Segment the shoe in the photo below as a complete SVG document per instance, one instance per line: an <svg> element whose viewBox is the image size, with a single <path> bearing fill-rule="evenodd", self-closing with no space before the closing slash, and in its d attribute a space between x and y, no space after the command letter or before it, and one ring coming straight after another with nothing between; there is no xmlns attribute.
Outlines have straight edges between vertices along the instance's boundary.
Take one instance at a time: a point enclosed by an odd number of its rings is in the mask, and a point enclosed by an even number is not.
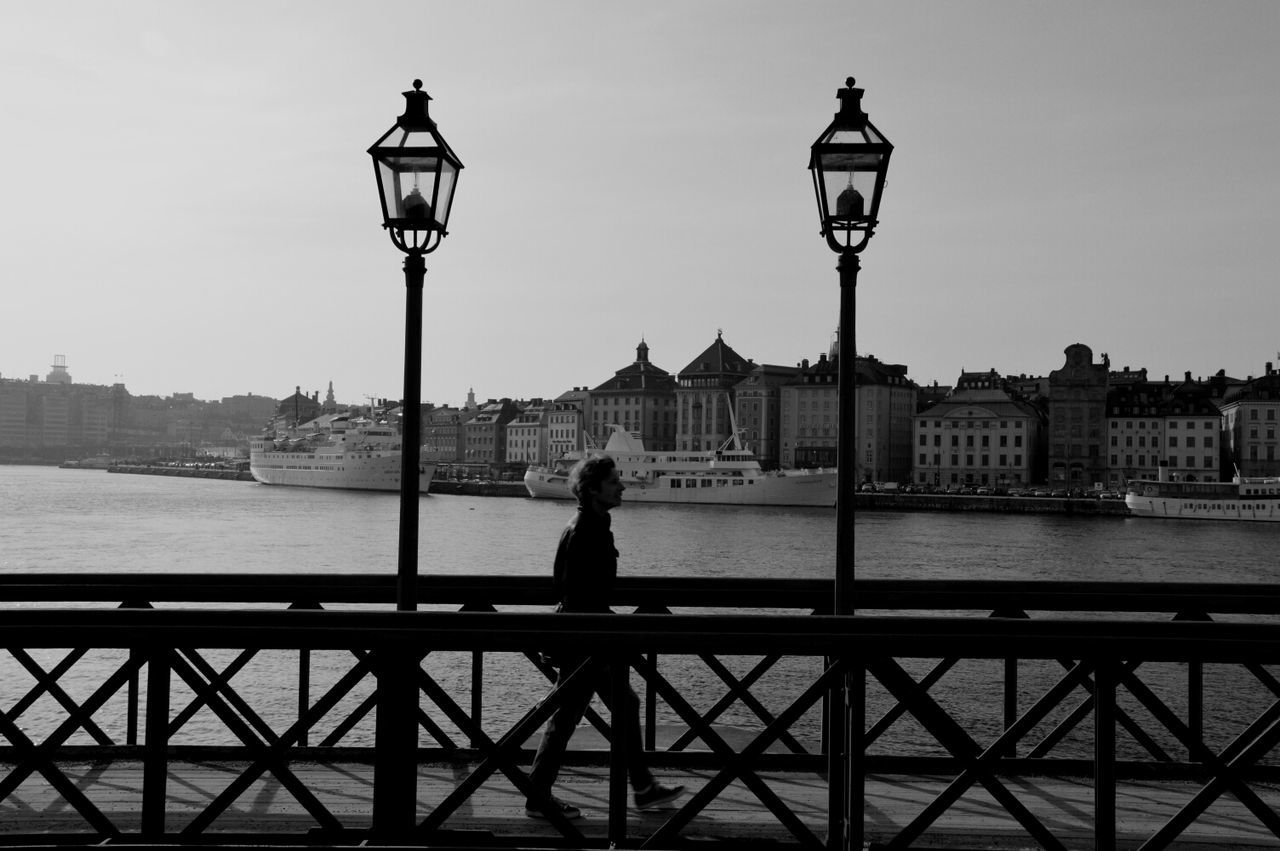
<svg viewBox="0 0 1280 851"><path fill-rule="evenodd" d="M577 807L566 803L551 795L551 801L554 808L567 820L575 820L581 818L581 811ZM549 818L541 806L531 800L527 800L525 810L525 815L530 818L539 819L545 819Z"/></svg>
<svg viewBox="0 0 1280 851"><path fill-rule="evenodd" d="M636 808L642 811L661 809L682 796L685 790L683 785L671 787L666 787L655 781L647 789L635 791L634 797Z"/></svg>

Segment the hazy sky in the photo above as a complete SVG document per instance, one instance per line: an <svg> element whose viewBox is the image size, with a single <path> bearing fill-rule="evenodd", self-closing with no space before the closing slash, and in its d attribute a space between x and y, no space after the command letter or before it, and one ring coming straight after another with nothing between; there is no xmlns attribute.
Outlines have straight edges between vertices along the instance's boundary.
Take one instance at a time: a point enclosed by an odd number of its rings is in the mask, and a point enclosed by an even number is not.
<svg viewBox="0 0 1280 851"><path fill-rule="evenodd" d="M139 2L94 2L5 3L0 11L0 376L44 375L60 353L77 383L124 382L133 393L277 396L334 385L340 400L401 395L404 325L403 259L382 230L367 147L393 123L415 76L432 96L432 115L464 164L447 239L428 261L422 398L441 404L493 397L554 396L574 385L596 385L633 360L643 337L657 366L677 373L722 331L726 342L758 363L794 364L828 349L838 321L836 258L820 237L807 164L809 146L831 119L846 75L867 90L862 105L895 146L878 232L861 258L856 347L907 367L914 381L952 383L962 369L1042 374L1063 365L1063 348L1078 341L1153 375L1259 374L1280 348L1276 248L1280 225L1280 2L860 2L434 2Z"/></svg>

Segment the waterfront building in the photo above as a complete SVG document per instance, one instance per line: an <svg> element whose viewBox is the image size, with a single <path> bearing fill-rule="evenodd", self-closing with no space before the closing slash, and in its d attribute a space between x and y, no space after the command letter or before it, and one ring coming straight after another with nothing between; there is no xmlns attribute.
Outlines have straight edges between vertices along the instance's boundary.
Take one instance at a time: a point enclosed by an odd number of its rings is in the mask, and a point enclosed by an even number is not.
<svg viewBox="0 0 1280 851"><path fill-rule="evenodd" d="M586 386L573 388L557 397L553 402L547 415L548 457L553 460L569 452L582 452L585 448L584 434L585 424L591 420L591 394Z"/></svg>
<svg viewBox="0 0 1280 851"><path fill-rule="evenodd" d="M858 447L856 461L861 469L861 481L909 481L912 465L911 446L913 417L917 410L917 386L908 378L906 365L882 363L872 355L855 357L855 410L858 416Z"/></svg>
<svg viewBox="0 0 1280 851"><path fill-rule="evenodd" d="M671 374L652 363L649 358L649 348L643 338L636 348L636 358L633 363L616 371L612 378L592 389L589 394L589 404L584 409L592 440L599 447L606 445L613 425L620 425L624 430L641 438L646 448L652 451L675 449L676 421L676 383Z"/></svg>
<svg viewBox="0 0 1280 851"><path fill-rule="evenodd" d="M1280 374L1269 361L1262 376L1252 377L1224 392L1221 408L1224 426L1224 438L1229 459L1241 476L1280 476L1280 438L1277 433L1280 425ZM1229 467L1227 472L1235 472Z"/></svg>
<svg viewBox="0 0 1280 851"><path fill-rule="evenodd" d="M917 484L942 488L985 487L1001 490L1026 487L1039 482L1044 443L1045 417L1041 408L1015 390L1005 378L991 370L986 373L962 373L950 395L943 401L930 406L914 416L914 462L910 480Z"/></svg>
<svg viewBox="0 0 1280 851"><path fill-rule="evenodd" d="M518 414L507 426L505 433L506 447L504 460L508 463L527 465L533 464L545 466L548 462L549 442L548 421L553 404L536 397L520 409Z"/></svg>
<svg viewBox="0 0 1280 851"><path fill-rule="evenodd" d="M1087 345L1076 343L1064 349L1065 359L1063 367L1049 374L1048 412L1050 429L1047 462L1048 484L1053 488L1087 490L1104 481L1106 476L1105 417L1109 379L1109 358L1104 352L1101 363L1094 363L1092 351Z"/></svg>
<svg viewBox="0 0 1280 851"><path fill-rule="evenodd" d="M277 406L276 415L284 422L296 426L314 419L322 413L319 398L319 392L315 391L311 396L301 392L300 386L295 386L295 393L281 401Z"/></svg>
<svg viewBox="0 0 1280 851"><path fill-rule="evenodd" d="M733 436L732 413L735 406L735 387L751 374L756 364L736 353L722 338L722 332L718 331L715 341L678 374L675 392L676 417L675 448L682 451L701 451L717 449Z"/></svg>
<svg viewBox="0 0 1280 851"><path fill-rule="evenodd" d="M839 420L838 387L839 354L836 349L830 356L823 354L812 366L807 358L798 363L796 378L780 388L780 463L783 468L832 468L838 465L837 453ZM855 479L864 480L859 472Z"/></svg>
<svg viewBox="0 0 1280 851"><path fill-rule="evenodd" d="M735 387L735 417L739 432L747 446L754 452L762 467L767 470L781 467L781 387L795 382L800 373L800 366L791 367L768 365L759 365Z"/></svg>
<svg viewBox="0 0 1280 851"><path fill-rule="evenodd" d="M1189 371L1182 382L1172 383L1167 376L1162 382L1148 381L1146 369L1132 370L1127 367L1111 374L1107 397L1107 435L1105 484L1112 489L1122 489L1128 480L1218 481L1222 472L1220 461L1222 418L1214 399L1214 385L1192 380Z"/></svg>
<svg viewBox="0 0 1280 851"><path fill-rule="evenodd" d="M506 444L505 433L507 425L519 415L520 410L509 397L498 400L491 399L480 407L476 414L462 425L463 449L463 461L470 464L503 465L506 461Z"/></svg>
<svg viewBox="0 0 1280 851"><path fill-rule="evenodd" d="M470 415L465 410L445 405L424 412L422 419L422 461L439 464L463 461L460 438L462 425Z"/></svg>

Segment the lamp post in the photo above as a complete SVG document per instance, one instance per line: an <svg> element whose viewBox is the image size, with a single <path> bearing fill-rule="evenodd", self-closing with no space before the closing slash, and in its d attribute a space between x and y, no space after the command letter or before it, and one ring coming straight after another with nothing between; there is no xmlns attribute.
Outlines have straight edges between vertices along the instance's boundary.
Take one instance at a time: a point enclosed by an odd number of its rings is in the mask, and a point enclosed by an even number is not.
<svg viewBox="0 0 1280 851"><path fill-rule="evenodd" d="M404 263L406 295L399 541L397 568L397 611L416 610L420 473L422 319L425 255L435 250L445 234L461 163L441 136L428 113L429 96L418 79L413 81L413 90L405 93L405 112L368 150L373 160L385 228L394 244L406 255ZM418 705L420 659L407 647L391 646L376 650L373 658L377 684L372 833L384 841L405 841L416 824Z"/></svg>
<svg viewBox="0 0 1280 851"><path fill-rule="evenodd" d="M854 503L857 486L857 414L855 402L855 294L860 252L865 248L875 228L892 146L861 110L862 89L855 88L855 79L848 77L845 88L838 91L839 111L811 148L810 166L824 239L839 256L837 268L840 282L838 398L839 411L836 552L833 610L838 616L854 614ZM861 766L855 770L853 754L861 754L865 682L863 670L849 666L841 689L835 690L829 711L829 847L845 849L862 848ZM856 789L859 806L853 806Z"/></svg>
<svg viewBox="0 0 1280 851"><path fill-rule="evenodd" d="M413 91L404 92L405 110L392 127L367 150L373 159L385 229L396 246L407 255L404 262L406 298L400 516L397 573L397 610L416 610L421 410L422 310L426 255L436 249L445 235L458 175L463 166L428 115L429 94L422 90L422 80L413 80Z"/></svg>

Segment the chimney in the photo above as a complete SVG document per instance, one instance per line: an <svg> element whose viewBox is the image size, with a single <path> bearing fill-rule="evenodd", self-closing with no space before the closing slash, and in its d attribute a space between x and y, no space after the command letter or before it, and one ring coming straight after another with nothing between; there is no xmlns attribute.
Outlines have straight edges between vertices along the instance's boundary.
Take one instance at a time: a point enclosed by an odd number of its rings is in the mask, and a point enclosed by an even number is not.
<svg viewBox="0 0 1280 851"><path fill-rule="evenodd" d="M1266 375L1273 375L1273 362L1268 362L1265 364L1266 368Z"/></svg>

